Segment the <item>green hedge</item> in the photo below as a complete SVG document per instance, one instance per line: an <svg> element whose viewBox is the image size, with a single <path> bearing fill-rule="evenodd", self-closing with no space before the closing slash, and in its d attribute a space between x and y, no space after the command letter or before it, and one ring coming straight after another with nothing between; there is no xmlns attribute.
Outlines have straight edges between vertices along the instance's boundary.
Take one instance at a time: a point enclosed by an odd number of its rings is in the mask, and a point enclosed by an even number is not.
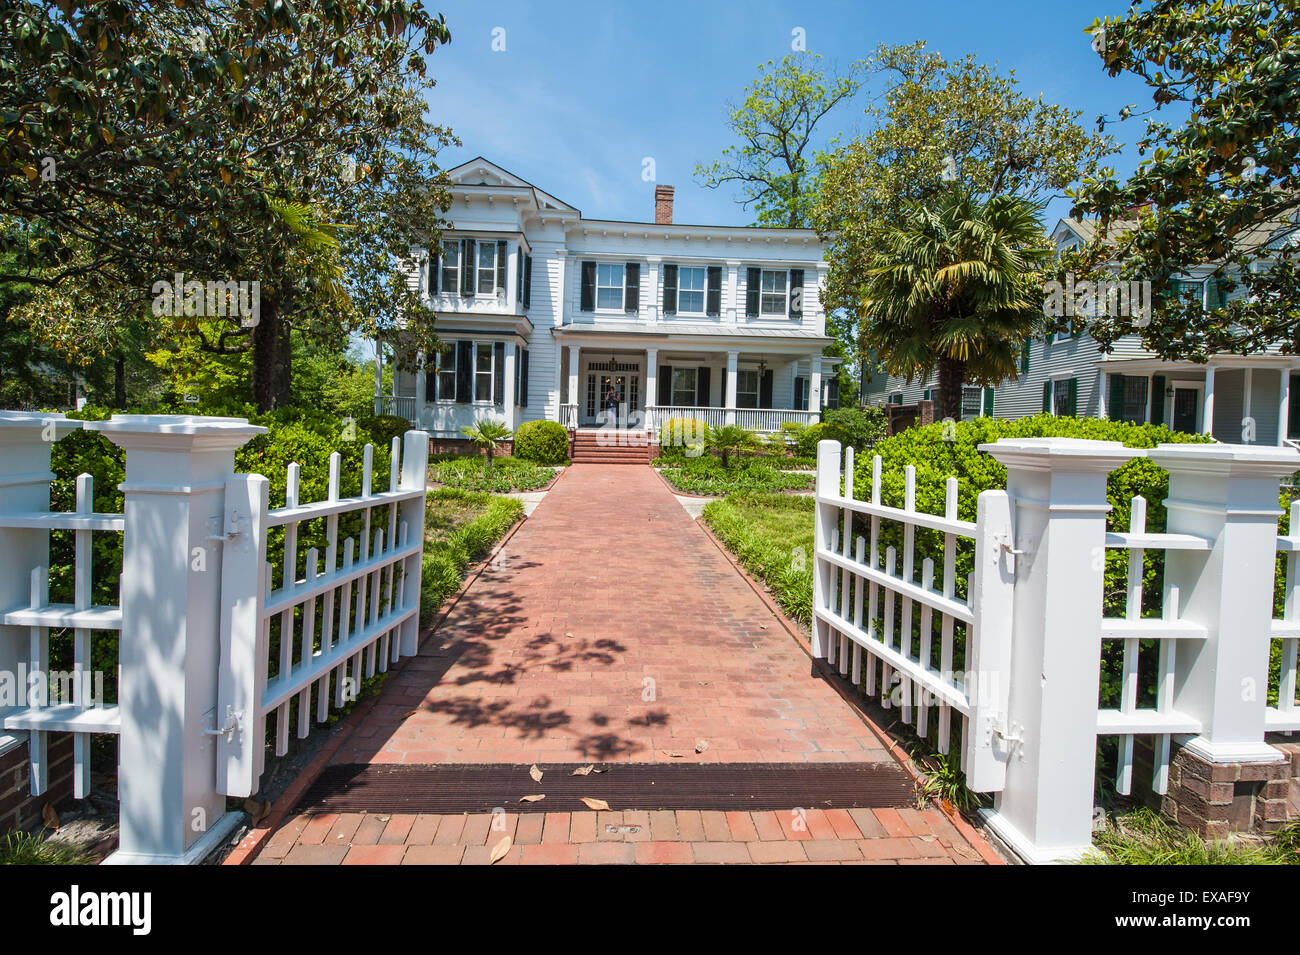
<svg viewBox="0 0 1300 955"><path fill-rule="evenodd" d="M427 533L422 564L420 617L422 626L430 625L442 601L457 591L466 571L472 563L483 558L495 544L523 514L523 503L515 499L496 496L485 493L449 488L444 488L429 493L430 504L443 500L452 500L483 508L482 512L447 536L438 539Z"/></svg>
<svg viewBox="0 0 1300 955"><path fill-rule="evenodd" d="M706 446L709 428L706 422L701 419L691 418L670 418L661 422L659 430L660 456L666 458L698 457L703 453Z"/></svg>
<svg viewBox="0 0 1300 955"><path fill-rule="evenodd" d="M678 490L691 494L724 495L742 492L773 492L785 490L812 490L814 475L808 472L793 474L784 473L772 464L760 459L740 459L724 469L719 459L710 455L697 458L666 459L662 475Z"/></svg>
<svg viewBox="0 0 1300 955"><path fill-rule="evenodd" d="M873 407L864 409L852 408L829 409L822 413L823 437L838 440L844 445L853 447L857 452L866 451L888 435L888 420L884 410Z"/></svg>
<svg viewBox="0 0 1300 955"><path fill-rule="evenodd" d="M567 430L557 422L542 420L526 422L520 425L516 432L513 449L513 457L551 466L564 464L567 458L569 438Z"/></svg>

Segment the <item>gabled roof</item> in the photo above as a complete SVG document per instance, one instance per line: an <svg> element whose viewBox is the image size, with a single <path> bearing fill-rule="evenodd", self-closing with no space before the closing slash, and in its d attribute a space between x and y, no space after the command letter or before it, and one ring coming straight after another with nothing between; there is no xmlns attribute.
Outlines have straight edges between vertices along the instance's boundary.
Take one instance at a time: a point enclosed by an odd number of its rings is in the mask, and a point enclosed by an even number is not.
<svg viewBox="0 0 1300 955"><path fill-rule="evenodd" d="M542 190L529 182L481 156L478 156L448 171L448 175L455 184L463 186L476 186L499 187L526 190L533 194L539 212L569 213L581 216L580 210Z"/></svg>

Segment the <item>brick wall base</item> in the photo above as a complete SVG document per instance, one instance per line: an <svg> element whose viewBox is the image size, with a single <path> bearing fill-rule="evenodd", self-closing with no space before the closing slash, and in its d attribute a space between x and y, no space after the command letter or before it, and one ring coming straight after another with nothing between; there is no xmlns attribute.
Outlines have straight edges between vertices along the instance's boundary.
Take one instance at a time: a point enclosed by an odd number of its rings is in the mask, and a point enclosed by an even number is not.
<svg viewBox="0 0 1300 955"><path fill-rule="evenodd" d="M48 803L58 806L72 797L73 787L73 747L71 734L51 734L48 743L49 768L48 775L48 791L38 798L30 795L29 756L27 745L18 747L0 757L0 835L16 830L24 830L41 824L43 807Z"/></svg>
<svg viewBox="0 0 1300 955"><path fill-rule="evenodd" d="M485 456L485 452L481 449L475 448L467 438L444 437L430 437L430 454L460 454L477 453ZM506 440L498 443L493 457L512 455L513 440Z"/></svg>
<svg viewBox="0 0 1300 955"><path fill-rule="evenodd" d="M1156 809L1170 820L1207 838L1222 838L1233 832L1272 832L1292 821L1300 820L1300 740L1287 740L1284 736L1269 742L1287 757L1276 763L1211 763L1175 743L1170 766L1168 792L1161 797L1150 790L1153 740L1148 736L1135 739L1133 797Z"/></svg>

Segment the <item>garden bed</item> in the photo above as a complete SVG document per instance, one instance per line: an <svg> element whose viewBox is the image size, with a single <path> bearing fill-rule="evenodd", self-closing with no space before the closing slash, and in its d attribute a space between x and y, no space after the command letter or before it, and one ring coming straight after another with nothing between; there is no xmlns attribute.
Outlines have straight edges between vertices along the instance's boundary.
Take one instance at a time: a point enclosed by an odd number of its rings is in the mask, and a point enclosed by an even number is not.
<svg viewBox="0 0 1300 955"><path fill-rule="evenodd" d="M540 490L549 487L559 472L555 468L508 456L496 456L489 468L485 455L449 455L437 457L429 463L429 481L431 487L495 493L499 494Z"/></svg>
<svg viewBox="0 0 1300 955"><path fill-rule="evenodd" d="M660 472L673 488L682 493L695 495L718 496L740 493L771 493L808 492L813 489L814 477L812 473L785 473L773 464L757 459L734 460L725 468L719 459L709 456L695 458L658 459L656 466L660 467Z"/></svg>

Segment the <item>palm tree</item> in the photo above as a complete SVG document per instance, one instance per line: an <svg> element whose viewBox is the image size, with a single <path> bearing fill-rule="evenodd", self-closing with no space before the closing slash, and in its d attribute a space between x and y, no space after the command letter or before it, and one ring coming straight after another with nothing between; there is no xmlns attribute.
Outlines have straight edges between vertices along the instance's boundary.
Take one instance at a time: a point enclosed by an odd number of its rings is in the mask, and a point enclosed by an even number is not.
<svg viewBox="0 0 1300 955"><path fill-rule="evenodd" d="M498 442L509 439L513 436L513 431L507 427L504 422L491 419L483 419L470 426L462 427L462 431L474 446L485 449L487 457L486 467L491 468L494 454Z"/></svg>
<svg viewBox="0 0 1300 955"><path fill-rule="evenodd" d="M706 446L720 454L723 467L728 468L731 454L740 454L756 447L758 443L755 431L736 425L725 425L708 430L706 437Z"/></svg>
<svg viewBox="0 0 1300 955"><path fill-rule="evenodd" d="M885 231L875 265L867 270L865 313L870 316L863 335L889 373L925 378L938 368L940 413L945 417L960 418L963 383L994 384L1017 373L1017 362L1024 340L1041 327L1043 294L1040 270L1052 254L1038 216L1042 207L1022 197L1005 195L979 199L960 187L949 187L930 206L912 204L903 225Z"/></svg>

